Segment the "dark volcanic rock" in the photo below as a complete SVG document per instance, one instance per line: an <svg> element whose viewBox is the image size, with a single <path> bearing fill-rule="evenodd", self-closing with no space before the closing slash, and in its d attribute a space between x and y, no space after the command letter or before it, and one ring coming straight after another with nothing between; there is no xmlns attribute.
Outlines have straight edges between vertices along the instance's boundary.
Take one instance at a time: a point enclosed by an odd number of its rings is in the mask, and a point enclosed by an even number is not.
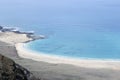
<svg viewBox="0 0 120 80"><path fill-rule="evenodd" d="M2 28L4 27L0 26L0 30L4 29Z"/></svg>
<svg viewBox="0 0 120 80"><path fill-rule="evenodd" d="M31 31L27 32L20 31L13 27L4 27L0 26L0 31L3 32L13 32L19 34L26 34L27 36L28 37L33 39L34 40L43 39L47 37L44 36L34 35L34 32L29 32ZM28 42L29 42L29 41L28 40Z"/></svg>
<svg viewBox="0 0 120 80"><path fill-rule="evenodd" d="M32 38L34 40L40 39L44 39L46 37L42 36L37 36L29 34L27 34L27 37Z"/></svg>
<svg viewBox="0 0 120 80"><path fill-rule="evenodd" d="M36 78L28 71L28 70L15 63L14 61L8 58L1 55L0 56L0 80L41 80Z"/></svg>
<svg viewBox="0 0 120 80"><path fill-rule="evenodd" d="M0 31L4 32L8 32L13 31L16 29L14 28L4 28Z"/></svg>

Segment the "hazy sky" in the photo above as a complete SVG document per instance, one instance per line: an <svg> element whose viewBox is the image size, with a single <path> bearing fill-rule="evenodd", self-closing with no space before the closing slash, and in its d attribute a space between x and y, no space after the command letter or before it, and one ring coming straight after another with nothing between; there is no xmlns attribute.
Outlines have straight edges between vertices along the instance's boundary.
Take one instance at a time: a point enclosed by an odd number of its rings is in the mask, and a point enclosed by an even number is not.
<svg viewBox="0 0 120 80"><path fill-rule="evenodd" d="M118 0L0 0L0 24L25 24L25 23L27 24L32 22L33 24L44 23L51 21L51 23L58 20L59 21L55 23L64 23L65 21L65 20L69 22L76 22L73 24L78 24L79 22L84 23L94 23L98 24L98 20L96 23L96 19L99 19L101 21L106 20L106 24L113 22L111 21L113 20L118 23L119 20L120 22L120 15L119 17L120 11L120 1ZM46 19L47 17L47 21Z"/></svg>

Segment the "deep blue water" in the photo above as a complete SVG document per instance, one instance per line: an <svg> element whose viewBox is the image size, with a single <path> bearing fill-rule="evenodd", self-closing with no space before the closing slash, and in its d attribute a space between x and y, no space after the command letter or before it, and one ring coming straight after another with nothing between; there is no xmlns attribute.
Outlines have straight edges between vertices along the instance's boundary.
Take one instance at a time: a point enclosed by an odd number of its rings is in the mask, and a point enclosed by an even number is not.
<svg viewBox="0 0 120 80"><path fill-rule="evenodd" d="M45 1L39 0L19 0L21 1L13 0L3 0L5 1L0 1L0 21L1 25L13 26L18 27L22 30L27 31L35 31L35 34L42 34L46 36L47 36L47 38L42 40L38 40L33 42L30 42L27 46L27 48L40 52L42 52L46 54L64 56L68 57L81 58L88 58L109 59L119 59L120 57L120 1L118 0L58 0L43 0Z"/></svg>

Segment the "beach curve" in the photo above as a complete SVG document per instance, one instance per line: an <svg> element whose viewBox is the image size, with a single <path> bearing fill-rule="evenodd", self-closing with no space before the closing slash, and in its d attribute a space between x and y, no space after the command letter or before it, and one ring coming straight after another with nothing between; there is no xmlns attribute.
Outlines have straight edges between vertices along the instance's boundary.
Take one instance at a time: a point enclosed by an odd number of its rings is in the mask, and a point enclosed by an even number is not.
<svg viewBox="0 0 120 80"><path fill-rule="evenodd" d="M120 70L119 66L120 68L120 61L118 60L113 61L115 60L102 60L88 59L73 59L65 57L50 55L49 55L42 53L39 52L39 53L26 48L25 47L26 44L24 43L18 43L16 44L15 44L18 54L20 57L25 58L31 59L33 60L46 62L56 64L68 64L81 67L92 68L105 68L114 69L118 69Z"/></svg>
<svg viewBox="0 0 120 80"><path fill-rule="evenodd" d="M42 36L35 37L33 33L22 32L18 31L16 32L8 30L0 33L1 34L0 41L3 41L12 45L15 45L15 47L17 51L17 53L20 57L25 58L32 59L36 61L40 61L45 62L56 64L68 64L80 67L91 68L100 68L119 69L120 71L120 61L118 60L107 60L91 59L76 59L60 56L50 55L42 53L39 53L31 50L24 47L26 44L27 43L31 41L33 41L37 39L43 39L44 37L45 36L40 37Z"/></svg>

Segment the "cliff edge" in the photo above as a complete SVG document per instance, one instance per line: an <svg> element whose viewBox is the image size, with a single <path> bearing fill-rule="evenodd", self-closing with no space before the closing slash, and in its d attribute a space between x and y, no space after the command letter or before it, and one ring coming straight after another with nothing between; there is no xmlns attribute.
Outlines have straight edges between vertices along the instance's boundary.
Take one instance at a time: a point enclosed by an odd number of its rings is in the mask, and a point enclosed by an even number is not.
<svg viewBox="0 0 120 80"><path fill-rule="evenodd" d="M0 54L0 80L41 80L36 78L29 72L29 71L18 64L17 64L12 60Z"/></svg>

